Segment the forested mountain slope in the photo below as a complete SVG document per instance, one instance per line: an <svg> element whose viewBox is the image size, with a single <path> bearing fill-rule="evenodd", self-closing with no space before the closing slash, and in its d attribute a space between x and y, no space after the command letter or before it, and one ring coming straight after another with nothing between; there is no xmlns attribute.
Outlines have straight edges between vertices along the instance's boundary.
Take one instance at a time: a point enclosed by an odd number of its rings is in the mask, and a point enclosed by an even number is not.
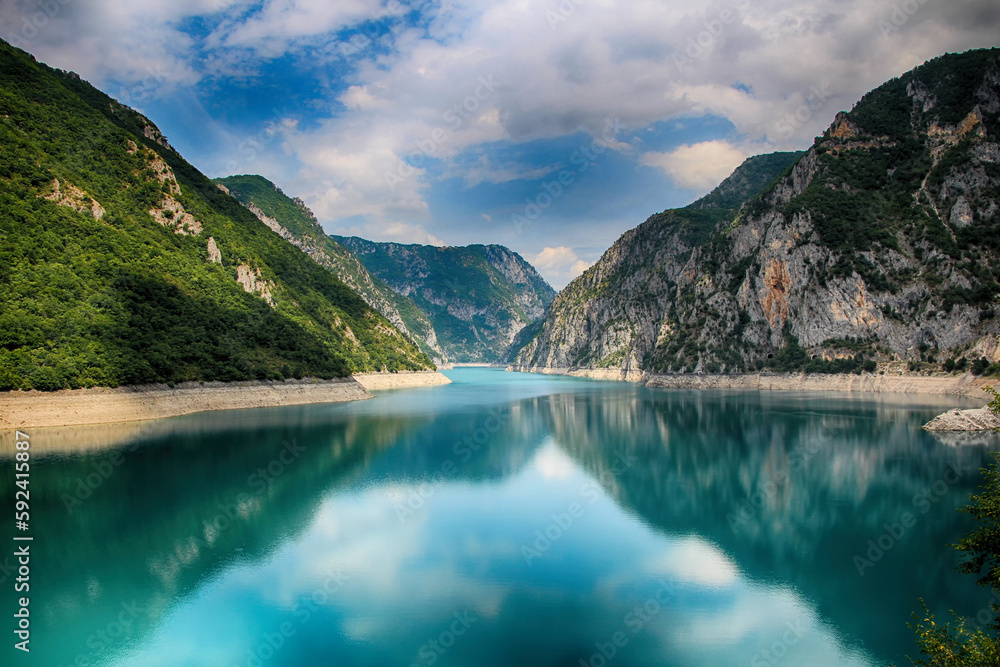
<svg viewBox="0 0 1000 667"><path fill-rule="evenodd" d="M438 341L452 361L492 363L502 359L521 330L542 318L556 294L533 267L518 254L501 245L473 245L462 247L443 247L373 242L358 237L332 237L353 252L369 271L399 293L408 297L424 312L436 331Z"/></svg>
<svg viewBox="0 0 1000 667"><path fill-rule="evenodd" d="M152 121L115 101L72 74L49 68L22 51L0 41L0 329L0 389L52 389L197 380L236 380L312 376L329 378L360 371L430 368L431 360L347 286L270 229L172 150Z"/></svg>

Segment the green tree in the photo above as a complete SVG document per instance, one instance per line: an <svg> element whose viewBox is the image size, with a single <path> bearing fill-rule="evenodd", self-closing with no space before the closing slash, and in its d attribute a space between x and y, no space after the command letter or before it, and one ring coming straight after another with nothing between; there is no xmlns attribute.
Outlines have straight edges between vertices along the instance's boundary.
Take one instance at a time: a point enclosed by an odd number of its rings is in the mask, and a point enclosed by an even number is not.
<svg viewBox="0 0 1000 667"><path fill-rule="evenodd" d="M939 667L1000 665L1000 605L992 604L990 609L994 620L986 627L975 627L965 619L953 613L953 621L940 625L921 600L923 619L914 614L914 622L909 625L915 630L922 657L911 662L916 665ZM984 482L980 488L980 493L971 497L970 504L961 510L975 518L979 525L971 534L961 539L954 546L964 556L958 567L960 572L977 576L977 583L996 593L1000 592L1000 453L995 453L996 462L983 470ZM993 398L988 407L995 414L1000 415L1000 394L991 387L985 387Z"/></svg>

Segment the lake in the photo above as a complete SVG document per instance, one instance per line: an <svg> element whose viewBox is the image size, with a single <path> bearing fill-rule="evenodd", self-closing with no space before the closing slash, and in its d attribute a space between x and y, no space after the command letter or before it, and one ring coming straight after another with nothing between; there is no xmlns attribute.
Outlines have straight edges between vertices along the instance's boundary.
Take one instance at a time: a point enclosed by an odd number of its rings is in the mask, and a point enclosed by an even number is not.
<svg viewBox="0 0 1000 667"><path fill-rule="evenodd" d="M378 393L375 401L210 413L141 424L30 430L34 455L32 473L31 665L385 666L389 665L556 666L885 665L916 653L907 622L922 597L934 612L974 615L988 604L988 593L954 570L958 554L948 546L972 527L962 508L990 458L987 445L954 447L919 428L955 400L906 396L654 390L631 384L464 368L446 372L453 385ZM5 497L13 497L12 460L0 460ZM75 451L82 442L105 444L101 450Z"/></svg>

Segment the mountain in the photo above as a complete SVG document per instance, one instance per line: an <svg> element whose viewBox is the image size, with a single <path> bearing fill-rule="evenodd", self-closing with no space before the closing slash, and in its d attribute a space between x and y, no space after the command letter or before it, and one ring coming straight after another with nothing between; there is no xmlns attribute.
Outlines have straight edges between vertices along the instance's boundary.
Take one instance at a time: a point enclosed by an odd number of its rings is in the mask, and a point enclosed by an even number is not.
<svg viewBox="0 0 1000 667"><path fill-rule="evenodd" d="M749 157L726 179L710 193L689 206L693 209L738 209L742 204L768 186L776 178L782 174L804 155L804 150L793 152L779 152Z"/></svg>
<svg viewBox="0 0 1000 667"><path fill-rule="evenodd" d="M165 382L343 376L358 371L431 368L431 360L346 285L271 230L177 154L150 120L108 97L72 73L51 69L22 51L0 41L0 248L0 389L52 389Z"/></svg>
<svg viewBox="0 0 1000 667"><path fill-rule="evenodd" d="M559 294L538 334L518 352L513 368L606 368L634 372L849 371L873 370L879 360L906 369L963 367L966 357L980 359L977 371L1000 358L1000 325L996 317L1000 252L1000 49L944 55L866 94L849 113L841 113L811 148L786 169L787 156L763 156L749 160L712 194L687 208L664 211L623 235L603 257Z"/></svg>
<svg viewBox="0 0 1000 667"><path fill-rule="evenodd" d="M312 212L301 199L289 197L270 181L259 175L242 175L215 179L216 184L243 204L271 229L307 254L317 263L331 271L419 346L422 351L439 363L447 362L447 356L438 343L435 330L425 314L410 299L395 292L366 269L356 256L325 233Z"/></svg>
<svg viewBox="0 0 1000 667"><path fill-rule="evenodd" d="M359 238L334 236L335 240L353 252L369 271L398 293L408 297L424 312L436 331L437 339L449 358L456 362L493 363L503 358L511 344L522 329L543 317L556 294L534 268L516 253L501 245L474 245L463 247L443 247L374 242Z"/></svg>

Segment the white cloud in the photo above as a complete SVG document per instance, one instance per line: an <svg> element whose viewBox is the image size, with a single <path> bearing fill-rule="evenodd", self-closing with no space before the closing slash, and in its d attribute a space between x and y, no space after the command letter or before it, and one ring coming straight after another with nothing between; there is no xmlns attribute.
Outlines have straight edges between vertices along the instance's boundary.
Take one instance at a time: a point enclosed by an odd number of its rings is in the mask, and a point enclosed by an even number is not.
<svg viewBox="0 0 1000 667"><path fill-rule="evenodd" d="M659 168L671 178L678 187L704 192L712 189L733 172L747 156L744 151L725 141L715 140L691 145L685 145L669 152L647 152L642 157L642 164Z"/></svg>
<svg viewBox="0 0 1000 667"><path fill-rule="evenodd" d="M287 50L292 40L319 36L338 31L365 20L375 20L390 16L397 16L406 9L397 2L378 0L339 0L332 2L325 0L271 0L264 3L260 10L247 17L241 17L223 24L214 35L225 46L239 46L259 50L266 54L279 54Z"/></svg>
<svg viewBox="0 0 1000 667"><path fill-rule="evenodd" d="M570 458L559 448L554 439L549 438L540 448L533 460L532 464L546 480L565 479L572 477L577 468L575 462Z"/></svg>
<svg viewBox="0 0 1000 667"><path fill-rule="evenodd" d="M530 262L546 279L550 284L559 289L570 281L584 272L592 264L579 258L572 248L564 246L557 247L546 247L539 253L531 258Z"/></svg>
<svg viewBox="0 0 1000 667"><path fill-rule="evenodd" d="M395 35L391 55L359 62L354 87L340 98L351 111L307 135L307 143L342 145L349 126L357 154L383 149L402 160L422 146L432 146L435 158L448 159L501 139L517 142L568 135L583 130L598 137L607 118L618 117L627 128L638 130L665 119L709 113L729 120L746 141L763 151L800 147L827 124L838 109L848 108L862 91L971 36L966 30L944 30L936 36L926 35L924 51L888 68L882 59L899 48L894 38L881 42L876 17L892 13L891 2L865 3L854 0L837 9L852 20L844 21L819 2L791 7L772 0L740 9L702 56L679 68L674 57L729 5L640 3L624 13L615 2L577 3L575 11L553 27L546 18L545 7L514 0L457 3L432 16L427 33L401 29ZM664 154L644 154L642 162L662 168L680 187L708 190L723 179L750 153L722 141L697 144ZM358 188L368 208L382 216L405 200L411 223L431 225L429 210L413 205L426 200L427 181L418 173L401 193L371 188ZM538 177L556 165L497 163L487 158L463 174L467 187ZM871 53L860 59L856 50L844 50L843 39L864 44ZM368 178L365 170L343 176L350 181ZM441 141L429 141L435 131L444 133ZM733 87L739 81L753 92ZM928 16L939 11L927 5Z"/></svg>
<svg viewBox="0 0 1000 667"><path fill-rule="evenodd" d="M73 70L97 85L113 80L124 83L122 89L108 91L127 104L137 107L147 98L170 95L179 86L188 86L197 82L199 76L187 52L191 51L192 37L176 29L176 22L187 17L208 15L218 11L215 0L150 0L141 4L121 0L101 0L84 4L59 0L48 3L8 2L0 3L0 35L9 42L36 55L52 66Z"/></svg>
<svg viewBox="0 0 1000 667"><path fill-rule="evenodd" d="M740 575L736 566L730 558L716 546L698 537L681 537L674 542L670 551L657 561L650 562L646 568L656 575L672 577L682 581L703 587L722 588L732 586L738 582Z"/></svg>
<svg viewBox="0 0 1000 667"><path fill-rule="evenodd" d="M710 114L729 122L734 143L760 151L800 148L867 90L942 52L997 45L1000 11L995 0L928 0L901 25L887 31L897 0L783 1L635 2L626 10L610 0L569 3L532 3L521 0L466 0L426 5L418 26L401 19L411 8L392 0L264 0L258 4L246 0L88 0L87 6L60 2L57 14L28 39L21 33L35 6L24 1L0 4L0 33L54 66L73 69L98 85L121 81L119 94L135 105L214 76L254 79L270 59L283 56L330 87L313 91L329 111L300 110L309 120L261 150L260 162L301 162L301 170L284 174L283 187L302 196L325 222L351 224L360 216L374 228L394 224L434 231L427 190L431 184L424 151L448 165L461 163L466 150L488 151L492 142L564 137L583 131L598 137L610 117L636 133L665 120ZM682 187L709 189L739 163L737 145L708 141L665 153L631 152L639 162L661 168ZM542 156L529 163L512 165L489 160L466 175L467 186L533 178L551 168ZM389 31L347 43L334 38L342 29L383 18ZM214 27L207 39L184 31L190 17L203 17ZM398 173L404 163L416 167L394 187L387 186L386 174ZM546 13L574 6L556 22ZM559 229L538 245L559 243ZM613 146L627 156L628 143Z"/></svg>

